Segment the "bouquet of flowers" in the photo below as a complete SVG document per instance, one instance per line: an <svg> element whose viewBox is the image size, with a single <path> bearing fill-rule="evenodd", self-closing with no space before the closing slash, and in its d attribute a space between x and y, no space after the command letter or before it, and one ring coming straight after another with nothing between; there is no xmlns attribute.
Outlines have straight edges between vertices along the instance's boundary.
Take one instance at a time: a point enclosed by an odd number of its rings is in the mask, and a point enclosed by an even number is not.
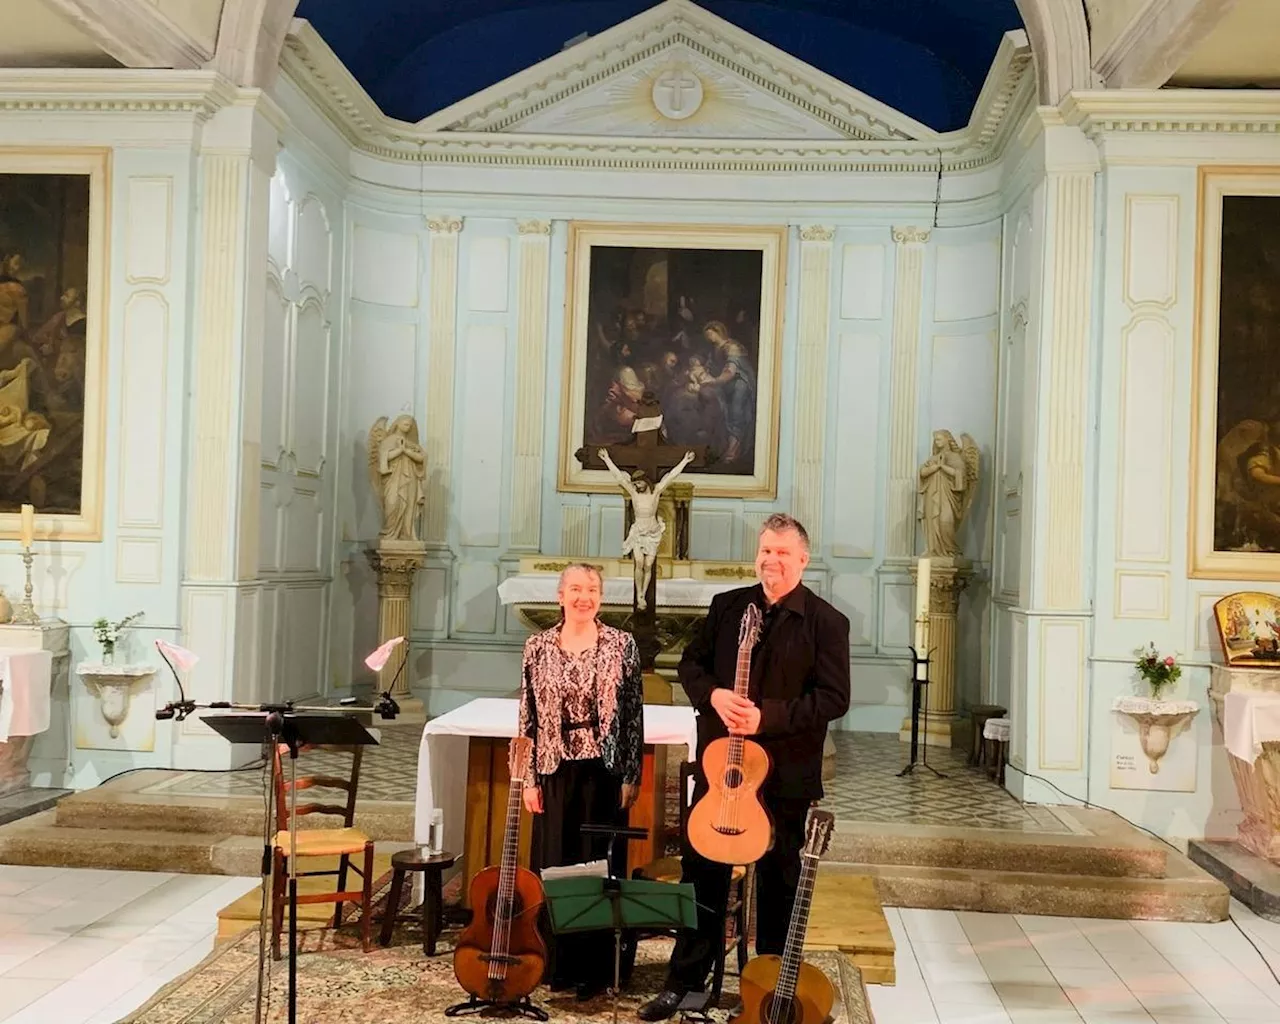
<svg viewBox="0 0 1280 1024"><path fill-rule="evenodd" d="M142 617L143 613L137 612L115 623L111 623L105 618L100 617L93 624L93 628L95 637L102 647L104 663L111 663L116 645L125 630Z"/></svg>
<svg viewBox="0 0 1280 1024"><path fill-rule="evenodd" d="M1159 700L1162 689L1175 683L1180 677L1182 669L1173 656L1162 656L1150 642L1146 647L1137 650L1138 657L1136 663L1138 673L1150 686L1153 698Z"/></svg>

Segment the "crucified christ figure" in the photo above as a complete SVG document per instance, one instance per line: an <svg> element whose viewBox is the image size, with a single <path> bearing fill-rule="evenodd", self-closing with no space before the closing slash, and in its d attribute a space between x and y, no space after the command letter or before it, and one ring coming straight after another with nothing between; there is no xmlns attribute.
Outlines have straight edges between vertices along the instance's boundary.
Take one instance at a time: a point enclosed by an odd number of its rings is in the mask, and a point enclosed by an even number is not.
<svg viewBox="0 0 1280 1024"><path fill-rule="evenodd" d="M634 480L630 478L613 463L606 449L602 448L597 452L613 477L630 497L634 513L634 521L622 548L623 555L630 553L634 559L633 576L636 589L636 603L639 610L646 609L646 596L665 526L656 513L660 497L664 490L696 456L692 451L686 453L682 460L665 475L653 488L641 473Z"/></svg>

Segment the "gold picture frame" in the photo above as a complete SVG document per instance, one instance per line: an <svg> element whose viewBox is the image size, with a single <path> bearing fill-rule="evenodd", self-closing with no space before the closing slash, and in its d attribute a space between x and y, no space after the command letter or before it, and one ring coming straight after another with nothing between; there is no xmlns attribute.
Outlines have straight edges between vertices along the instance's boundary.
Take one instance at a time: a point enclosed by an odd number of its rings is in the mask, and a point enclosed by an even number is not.
<svg viewBox="0 0 1280 1024"><path fill-rule="evenodd" d="M776 499L782 339L788 229L782 226L670 225L573 222L569 225L558 489L565 492L617 492L617 484L605 470L585 470L573 455L579 448L625 441L629 434L627 406L648 386L663 402L664 426L670 444L705 444L716 459L705 469L687 469L682 477L701 496Z"/></svg>
<svg viewBox="0 0 1280 1024"><path fill-rule="evenodd" d="M0 179L21 176L57 176L63 180L84 178L88 193L83 231L65 222L58 242L62 256L53 281L41 280L45 293L41 302L33 305L26 280L7 271L13 251L24 256L30 273L37 274L43 269L21 251L32 243L30 227L25 234L9 223L8 230L19 237L0 239L5 265L0 274L28 303L20 315L9 317L9 345L21 345L39 361L54 364L64 352L80 397L68 390L67 370L57 365L42 367L47 389L58 389L58 412L44 410L51 428L40 449L34 444L8 467L7 493L0 494L0 538L19 540L22 502L36 505L35 536L36 540L93 542L101 540L105 481L106 349L110 207L110 150L105 148L0 148ZM68 459L74 468L76 447L79 451L77 511L47 511L56 491L67 488ZM68 289L80 291L79 310L66 306ZM73 421L78 410L81 418L79 444L75 442ZM62 304L61 316L48 312ZM45 502L38 500L42 489L48 497ZM65 253L68 245L76 256Z"/></svg>
<svg viewBox="0 0 1280 1024"><path fill-rule="evenodd" d="M1193 336L1190 497L1188 575L1195 578L1239 580L1280 581L1280 543L1257 543L1260 516L1272 514L1247 494L1252 486L1244 476L1255 457L1266 459L1266 436L1280 428L1280 410L1252 399L1240 385L1245 364L1253 366L1251 376L1269 378L1263 364L1250 364L1237 339L1228 350L1222 347L1223 295L1227 294L1229 336L1236 340L1255 311L1238 297L1249 287L1250 266L1248 229L1257 212L1231 200L1267 200L1265 210L1280 223L1280 167L1200 167L1198 180L1195 318ZM1224 209L1230 241L1224 250ZM1280 521L1278 517L1275 540L1280 541ZM1223 265L1229 268L1224 288Z"/></svg>

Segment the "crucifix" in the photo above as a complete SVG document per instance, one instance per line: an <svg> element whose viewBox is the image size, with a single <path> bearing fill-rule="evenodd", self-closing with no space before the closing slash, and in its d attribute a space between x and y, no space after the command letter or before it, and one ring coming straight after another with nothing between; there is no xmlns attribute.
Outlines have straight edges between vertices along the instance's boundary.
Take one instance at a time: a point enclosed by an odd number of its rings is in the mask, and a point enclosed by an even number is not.
<svg viewBox="0 0 1280 1024"><path fill-rule="evenodd" d="M642 668L650 671L660 647L656 635L657 550L665 527L657 513L659 500L664 489L688 466L700 467L707 464L706 446L680 446L667 444L663 435L661 406L652 392L645 392L641 399L631 442L590 449L581 448L574 454L585 469L607 469L631 499L635 520L623 546L623 554L630 554L633 561L633 631L640 651Z"/></svg>

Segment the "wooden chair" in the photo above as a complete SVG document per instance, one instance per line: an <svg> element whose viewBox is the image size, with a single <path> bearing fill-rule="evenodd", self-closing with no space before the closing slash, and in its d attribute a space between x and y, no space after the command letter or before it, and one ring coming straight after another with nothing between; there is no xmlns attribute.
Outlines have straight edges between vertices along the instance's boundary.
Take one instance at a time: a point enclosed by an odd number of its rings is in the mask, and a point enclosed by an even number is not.
<svg viewBox="0 0 1280 1024"><path fill-rule="evenodd" d="M289 812L289 793L320 787L346 791L345 805L310 802L296 804L296 814L299 819L310 814L341 816L343 826L335 828L297 828L295 852L301 863L303 858L339 857L337 870L297 871L298 878L337 875L336 892L298 894L298 906L331 902L336 903L333 920L335 929L341 924L342 905L346 902L358 902L361 907L361 935L364 952L371 950L372 895L374 844L363 832L353 826L363 747L302 747L299 752L316 749L351 753L351 775L347 779L326 775L299 776L293 784L286 777L288 746L281 744L275 752L276 808L277 831L274 838L275 875L272 896L272 947L274 960L281 959L281 937L288 900ZM358 890L346 890L348 869L361 876L363 886ZM350 858L363 854L362 865L358 867Z"/></svg>
<svg viewBox="0 0 1280 1024"><path fill-rule="evenodd" d="M712 985L712 1001L718 1000L721 993L727 958L731 951L736 952L738 975L744 970L748 959L748 940L751 906L750 896L754 889L755 874L754 865L732 867L728 900L726 910L726 920L734 922L732 939L720 951L713 968ZM682 875L681 857L663 857L632 871L632 877L674 883L679 883ZM686 834L688 816L691 809L689 783L697 769L695 763L687 761L681 764L679 775L679 816L681 837Z"/></svg>

